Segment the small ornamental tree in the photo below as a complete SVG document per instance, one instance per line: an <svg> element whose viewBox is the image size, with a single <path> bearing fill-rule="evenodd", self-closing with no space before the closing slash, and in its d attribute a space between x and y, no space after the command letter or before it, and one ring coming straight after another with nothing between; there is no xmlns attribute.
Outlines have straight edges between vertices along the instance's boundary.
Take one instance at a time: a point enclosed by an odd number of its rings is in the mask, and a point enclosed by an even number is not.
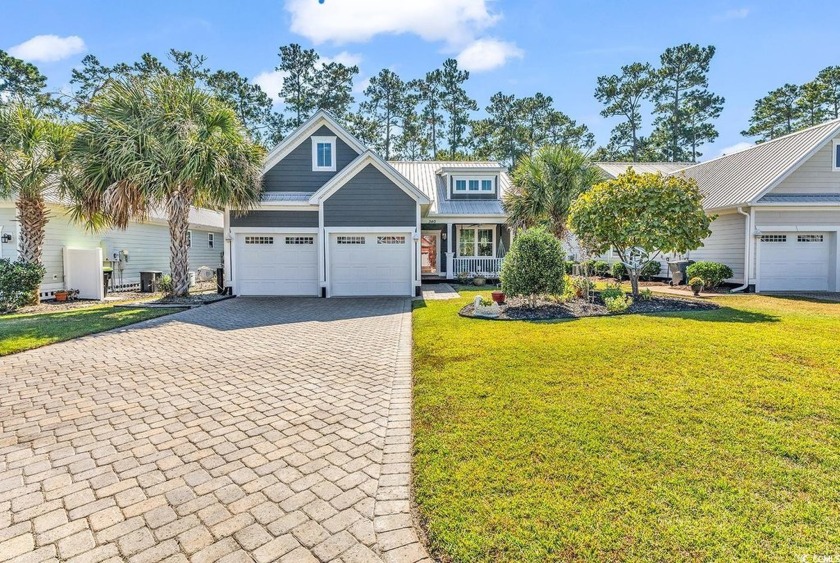
<svg viewBox="0 0 840 563"><path fill-rule="evenodd" d="M500 277L503 291L508 295L526 297L532 307L536 306L537 298L542 295L560 295L564 292L565 258L561 242L544 228L533 228L517 234L503 262Z"/></svg>
<svg viewBox="0 0 840 563"><path fill-rule="evenodd" d="M702 241L711 234L709 227L714 218L706 215L702 206L702 195L695 181L683 176L664 176L658 173L637 174L631 168L614 179L596 185L573 202L570 212L570 227L579 237L588 241L600 254L614 247L627 271L634 296L638 296L638 280L644 268L662 253L684 253L702 246Z"/></svg>

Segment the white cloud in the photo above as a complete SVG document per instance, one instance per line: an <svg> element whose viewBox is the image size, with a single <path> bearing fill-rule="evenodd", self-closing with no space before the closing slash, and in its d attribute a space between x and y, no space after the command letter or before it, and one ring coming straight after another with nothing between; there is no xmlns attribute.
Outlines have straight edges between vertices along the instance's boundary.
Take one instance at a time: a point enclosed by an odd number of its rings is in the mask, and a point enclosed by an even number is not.
<svg viewBox="0 0 840 563"><path fill-rule="evenodd" d="M339 0L326 0L322 3L311 0L286 0L285 8L291 15L291 30L317 44L328 42L338 43L366 42L378 35L414 34L428 41L443 41L450 45L462 45L472 39L474 35L494 25L501 16L490 11L487 0L424 0L420 1L370 0L355 1Z"/></svg>
<svg viewBox="0 0 840 563"><path fill-rule="evenodd" d="M334 63L339 63L349 67L352 66L359 66L362 61L362 56L359 54L343 51L332 57L324 56L320 59L323 64Z"/></svg>
<svg viewBox="0 0 840 563"><path fill-rule="evenodd" d="M77 36L60 37L56 35L38 35L20 44L7 49L10 55L31 62L51 62L58 61L83 52L87 49L85 44L81 37Z"/></svg>
<svg viewBox="0 0 840 563"><path fill-rule="evenodd" d="M251 80L256 84L271 98L275 105L281 103L281 101L278 97L283 85L283 80L287 73L282 71L274 71L262 72Z"/></svg>
<svg viewBox="0 0 840 563"><path fill-rule="evenodd" d="M739 152L745 150L754 146L753 143L747 142L739 142L735 144L721 149L719 156L727 155Z"/></svg>
<svg viewBox="0 0 840 563"><path fill-rule="evenodd" d="M467 46L456 56L461 67L472 72L488 71L502 66L510 59L524 57L524 51L512 43L490 38L485 39L478 39Z"/></svg>
<svg viewBox="0 0 840 563"><path fill-rule="evenodd" d="M736 9L731 9L719 15L716 19L723 21L733 20L740 19L744 19L749 16L750 12L750 8L738 8Z"/></svg>

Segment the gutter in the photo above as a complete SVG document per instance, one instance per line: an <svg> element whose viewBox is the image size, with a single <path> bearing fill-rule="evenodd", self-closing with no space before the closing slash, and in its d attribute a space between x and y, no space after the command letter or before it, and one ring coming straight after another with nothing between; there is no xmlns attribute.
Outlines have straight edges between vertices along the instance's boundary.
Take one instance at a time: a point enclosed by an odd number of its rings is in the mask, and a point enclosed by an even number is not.
<svg viewBox="0 0 840 563"><path fill-rule="evenodd" d="M751 261L751 247L750 240L752 229L752 218L751 213L746 213L740 205L737 209L738 213L746 217L745 224L745 251L744 274L744 284L730 291L733 293L745 291L749 286L749 268Z"/></svg>

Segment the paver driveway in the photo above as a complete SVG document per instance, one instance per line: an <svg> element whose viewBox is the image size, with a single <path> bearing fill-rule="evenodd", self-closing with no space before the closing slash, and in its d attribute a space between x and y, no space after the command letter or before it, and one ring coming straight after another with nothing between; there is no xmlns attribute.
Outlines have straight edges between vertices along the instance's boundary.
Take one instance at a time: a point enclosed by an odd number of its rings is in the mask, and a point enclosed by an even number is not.
<svg viewBox="0 0 840 563"><path fill-rule="evenodd" d="M321 299L250 299L238 298L116 331L46 347L0 359L0 559L149 562L162 560L225 561L416 561L427 557L411 525L409 510L410 425L410 307L408 299L325 300Z"/></svg>

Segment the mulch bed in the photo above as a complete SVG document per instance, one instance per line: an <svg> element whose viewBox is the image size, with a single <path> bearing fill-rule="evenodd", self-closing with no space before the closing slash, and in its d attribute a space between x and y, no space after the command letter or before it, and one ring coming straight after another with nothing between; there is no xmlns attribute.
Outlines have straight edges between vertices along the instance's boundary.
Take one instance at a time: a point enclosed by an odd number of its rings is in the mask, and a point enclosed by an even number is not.
<svg viewBox="0 0 840 563"><path fill-rule="evenodd" d="M614 315L714 310L720 308L717 304L706 301L687 299L655 296L648 300L636 299L631 307L625 313L610 313L601 299L596 293L595 301L591 303L581 299L577 299L566 302L560 302L545 300L539 300L536 307L532 307L522 298L511 298L507 300L506 304L501 306L502 312L500 316L488 320L541 320L564 319ZM459 315L471 318L489 318L487 317L475 317L473 304L469 304L459 311Z"/></svg>

